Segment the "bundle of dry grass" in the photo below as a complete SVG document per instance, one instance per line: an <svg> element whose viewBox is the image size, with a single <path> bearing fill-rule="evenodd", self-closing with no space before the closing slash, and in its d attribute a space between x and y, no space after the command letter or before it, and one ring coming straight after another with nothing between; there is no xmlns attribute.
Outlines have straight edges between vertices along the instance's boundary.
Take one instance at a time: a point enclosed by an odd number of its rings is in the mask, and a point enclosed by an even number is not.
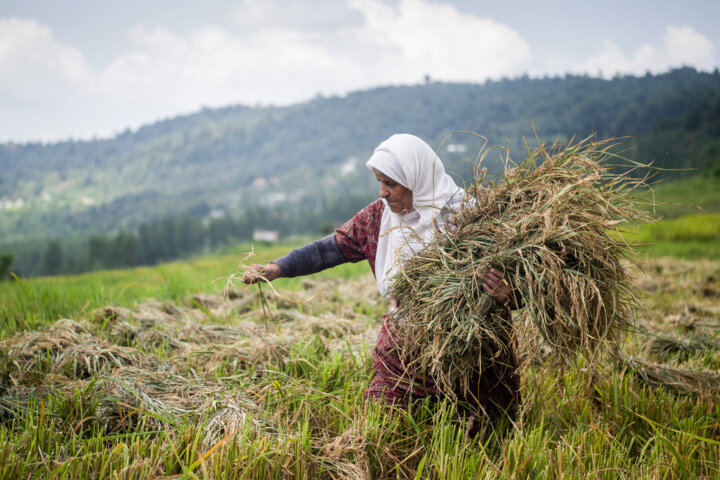
<svg viewBox="0 0 720 480"><path fill-rule="evenodd" d="M658 335L649 342L647 349L649 353L654 355L662 361L666 360L671 354L677 354L681 358L686 358L694 353L712 350L720 350L720 342L714 340L714 337L709 337L705 335L696 335L689 338L678 338L668 335Z"/></svg>
<svg viewBox="0 0 720 480"><path fill-rule="evenodd" d="M39 371L64 374L70 378L82 379L104 374L115 368L128 365L159 368L159 362L135 349L111 344L92 334L80 323L68 319L64 319L56 322L44 331L37 331L19 335L2 343L19 373Z"/></svg>
<svg viewBox="0 0 720 480"><path fill-rule="evenodd" d="M633 198L642 182L631 177L631 173L615 174L608 165L615 156L612 142L587 140L564 147L554 145L531 150L526 161L516 166L506 156L504 175L494 181L481 166L487 151L483 152L459 212L449 218L444 233L437 235L430 246L405 263L394 281L392 294L400 299L400 307L393 315L399 333L410 348L405 348L405 360L410 370L431 375L446 394L451 395L459 387L468 390L468 372L474 368L484 368L502 346L521 337L521 351L530 352L540 336L558 358L566 358L578 351L592 353L602 346L616 347L619 333L628 322L636 302L623 259L633 259L633 248L616 231L619 225L648 219L647 215L635 208ZM492 267L504 271L523 307L520 319L513 324L502 318L501 311L485 291L479 276Z"/></svg>
<svg viewBox="0 0 720 480"><path fill-rule="evenodd" d="M97 415L98 420L107 432L120 432L137 430L139 422L143 421L143 427L150 430L172 429L184 419L192 418L200 421L204 427L204 445L211 445L238 429L251 424L253 428L269 433L275 433L275 429L265 421L253 418L261 412L257 405L250 399L238 391L218 383L197 377L189 378L170 372L156 372L130 367L115 370L112 375L102 378L98 385L106 394L98 408Z"/></svg>
<svg viewBox="0 0 720 480"><path fill-rule="evenodd" d="M199 345L212 344L229 344L247 336L248 326L237 326L202 323L209 315L201 311L196 312L185 307L149 300L131 309L112 306L105 306L93 312L91 318L93 323L104 325L107 337L113 342L120 345L140 348L149 352L158 348L174 352L191 351ZM197 294L191 297L198 305L201 299L208 304L215 300L220 301L220 297L203 294Z"/></svg>
<svg viewBox="0 0 720 480"><path fill-rule="evenodd" d="M634 356L622 355L624 366L633 372L637 378L652 387L663 387L677 394L688 395L689 394L714 397L720 393L720 373L673 368L643 360Z"/></svg>

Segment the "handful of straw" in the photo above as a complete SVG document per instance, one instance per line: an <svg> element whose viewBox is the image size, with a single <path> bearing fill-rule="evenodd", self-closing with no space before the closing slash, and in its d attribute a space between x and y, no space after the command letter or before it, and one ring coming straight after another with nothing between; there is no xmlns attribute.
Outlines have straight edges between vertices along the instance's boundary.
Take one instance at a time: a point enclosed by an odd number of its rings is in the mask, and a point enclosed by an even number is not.
<svg viewBox="0 0 720 480"><path fill-rule="evenodd" d="M540 338L562 360L580 351L590 355L602 348L614 349L636 303L633 289L623 259L633 261L633 249L616 229L621 224L648 220L648 215L637 209L633 201L644 181L632 177L631 172L612 173L610 162L616 158L611 141L586 140L575 144L542 146L530 151L524 163L515 165L506 157L504 174L494 182L480 165L487 151L480 158L460 210L448 219L444 232L437 234L431 244L404 264L394 279L392 294L400 300L399 307L391 316L404 343L403 358L409 371L430 375L444 393L452 396L459 390L467 392L470 373L474 368L482 371L497 358L499 350L520 341L521 351L531 354L541 346ZM483 288L480 275L493 267L504 272L522 309L519 317L513 323Z"/></svg>

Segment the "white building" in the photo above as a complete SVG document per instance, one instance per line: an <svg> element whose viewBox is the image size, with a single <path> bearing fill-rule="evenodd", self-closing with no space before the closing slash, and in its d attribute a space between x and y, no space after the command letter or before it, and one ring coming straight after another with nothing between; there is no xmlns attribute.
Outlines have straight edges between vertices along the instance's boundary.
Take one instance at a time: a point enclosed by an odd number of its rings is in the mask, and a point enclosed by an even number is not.
<svg viewBox="0 0 720 480"><path fill-rule="evenodd" d="M272 230L255 230L253 233L253 242L263 242L276 243L280 240L280 235L278 231Z"/></svg>

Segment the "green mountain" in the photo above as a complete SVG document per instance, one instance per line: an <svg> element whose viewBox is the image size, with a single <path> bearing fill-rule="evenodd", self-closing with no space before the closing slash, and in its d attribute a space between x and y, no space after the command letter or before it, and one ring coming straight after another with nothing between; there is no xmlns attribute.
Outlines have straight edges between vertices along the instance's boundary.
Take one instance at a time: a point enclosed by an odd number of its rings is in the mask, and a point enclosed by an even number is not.
<svg viewBox="0 0 720 480"><path fill-rule="evenodd" d="M453 131L472 131L486 136L490 145L507 145L516 159L522 156L524 138L535 144L532 124L543 141L578 139L594 133L603 138L624 136L627 157L664 168L709 170L720 164L720 75L683 68L658 76L620 77L609 80L579 76L537 79L523 78L474 84L431 83L426 85L378 88L330 98L320 97L291 107L228 107L165 120L108 139L54 143L2 144L0 152L0 252L14 245L44 242L49 238L85 238L92 232L108 233L124 229L134 230L168 216L188 215L197 219L245 214L243 228L279 227L286 233L312 233L324 222L340 221L375 196L376 185L362 164L375 146L389 135L402 131L417 134L436 147ZM464 159L473 157L484 141L477 136L457 134L439 153L461 177L468 174ZM499 153L489 156L488 168L497 168Z"/></svg>

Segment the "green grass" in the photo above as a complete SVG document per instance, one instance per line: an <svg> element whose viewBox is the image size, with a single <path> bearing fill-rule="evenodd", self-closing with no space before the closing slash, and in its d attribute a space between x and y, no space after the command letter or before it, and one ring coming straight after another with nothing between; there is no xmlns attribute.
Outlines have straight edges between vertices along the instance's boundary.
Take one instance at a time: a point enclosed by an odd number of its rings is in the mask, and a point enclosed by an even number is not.
<svg viewBox="0 0 720 480"><path fill-rule="evenodd" d="M691 260L710 259L715 260L720 259L720 244L714 243L692 241L686 242L673 242L659 241L640 248L641 254L648 258L661 258L665 257L676 258Z"/></svg>
<svg viewBox="0 0 720 480"><path fill-rule="evenodd" d="M646 203L646 209L657 219L656 223L638 225L622 230L627 234L627 238L642 245L640 252L647 258L670 257L688 259L720 259L720 177L705 174L662 181L654 184L651 191L641 199Z"/></svg>
<svg viewBox="0 0 720 480"><path fill-rule="evenodd" d="M670 257L688 259L720 259L720 214L697 214L671 219L662 219L654 223L643 224L624 229L624 234L628 240L638 243L642 254L649 258Z"/></svg>
<svg viewBox="0 0 720 480"><path fill-rule="evenodd" d="M652 190L653 194L647 197L647 202L655 204L654 209L648 207L657 218L671 219L689 215L705 213L720 213L720 177L705 174L675 179L670 179L655 183Z"/></svg>
<svg viewBox="0 0 720 480"><path fill-rule="evenodd" d="M644 242L658 241L665 242L696 242L715 243L720 242L720 214L696 214L669 220L661 220L656 223L642 225L639 231L638 240Z"/></svg>
<svg viewBox="0 0 720 480"><path fill-rule="evenodd" d="M172 418L143 408L128 412L123 427L110 431L102 427L103 407L124 408L108 387L114 371L85 378L57 366L52 345L38 355L36 366L28 371L8 357L7 345L0 347L0 478L215 478L282 479L291 478L574 479L614 479L618 478L683 479L720 478L720 405L716 397L678 396L663 388L650 389L629 372L604 364L596 371L579 359L576 365L561 369L550 363L531 367L523 377L524 416L515 427L496 425L477 437L469 437L467 419L449 400L395 412L373 402L364 403L362 394L370 379L372 342L342 330L333 330L341 317L354 318L354 329L376 328L383 303L364 309L378 298L363 296L362 285L373 287L366 262L331 270L321 277L339 280L317 300L295 308L316 316L325 315L326 328L301 330L285 344L282 358L264 357L258 349L243 350L255 362L206 362L196 355L170 355L163 346L143 349L144 354L170 363L187 382L202 381L214 386L208 390L206 408ZM41 278L0 284L0 307L5 343L24 331L42 328L65 316L82 320L94 308L108 304L131 306L149 297L179 302L195 291L219 293L225 281L211 282L236 270L246 246L222 254L153 267L91 273L74 277ZM661 320L692 305L704 321L720 321L708 277L719 265L662 261L651 268L662 274L646 299L645 321L680 336L684 331ZM206 445L203 441L214 405L243 395L259 406L249 417L273 426L273 431L254 428L251 421ZM707 351L669 360L678 367L720 370L719 352ZM223 316L207 312L199 322L204 325L243 326L249 317L233 311ZM317 286L306 287L302 280L286 279L275 286L307 297ZM288 246L258 248L256 258L245 261L262 263L282 254ZM632 333L623 347L631 354L643 354L643 337ZM92 336L112 342L109 324L89 324ZM267 342L294 329L290 319L272 326ZM21 397L22 389L41 392L37 396ZM211 353L221 350L219 345L206 346ZM666 229L684 231L680 223Z"/></svg>
<svg viewBox="0 0 720 480"><path fill-rule="evenodd" d="M139 267L131 269L100 271L73 276L42 277L18 281L0 282L0 317L3 321L0 327L0 338L18 330L32 330L55 320L86 315L96 308L106 305L128 306L148 298L180 302L192 292L222 293L228 275L238 272L237 264L265 263L281 256L298 245L284 244L276 246L256 248L256 255L246 259L248 252L252 251L252 245L241 245L228 249L224 253L164 264L152 267ZM319 274L318 278L351 278L371 272L367 262L353 264L345 264L329 272ZM300 285L300 278L288 279L279 279L273 284L282 289L297 290ZM246 288L237 280L238 288Z"/></svg>

